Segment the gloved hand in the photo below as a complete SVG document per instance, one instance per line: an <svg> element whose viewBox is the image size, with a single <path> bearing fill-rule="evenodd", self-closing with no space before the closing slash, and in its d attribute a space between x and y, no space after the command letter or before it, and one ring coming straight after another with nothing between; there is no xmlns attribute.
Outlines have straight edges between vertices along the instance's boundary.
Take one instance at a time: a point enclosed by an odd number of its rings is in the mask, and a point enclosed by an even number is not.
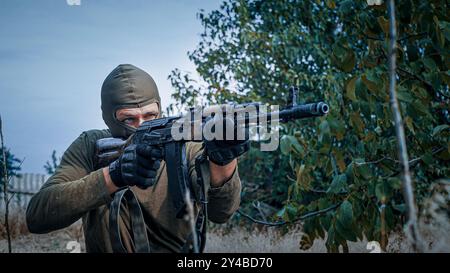
<svg viewBox="0 0 450 273"><path fill-rule="evenodd" d="M131 186L135 185L140 188L145 189L155 184L156 180L156 173L160 166L161 161L163 158L163 152L162 148L158 147L140 144L138 145L132 144L124 149L123 154L116 160L109 165L109 174L114 184L118 187Z"/></svg>
<svg viewBox="0 0 450 273"><path fill-rule="evenodd" d="M249 150L250 146L248 126L239 130L244 130L244 140L238 140L237 136L237 132L232 121L228 123L224 122L226 120L223 120L224 133L223 134L223 140L205 140L205 145L206 151L210 161L218 165L223 166L228 164L236 158L240 156ZM226 140L226 130L233 130L234 134L233 140Z"/></svg>

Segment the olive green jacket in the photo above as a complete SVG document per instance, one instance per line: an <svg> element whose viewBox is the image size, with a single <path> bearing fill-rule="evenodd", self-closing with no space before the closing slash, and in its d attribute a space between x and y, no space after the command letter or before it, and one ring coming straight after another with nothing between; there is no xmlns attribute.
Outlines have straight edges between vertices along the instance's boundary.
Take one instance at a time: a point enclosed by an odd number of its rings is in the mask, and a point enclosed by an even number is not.
<svg viewBox="0 0 450 273"><path fill-rule="evenodd" d="M109 204L114 197L108 193L102 169L95 170L95 145L97 140L102 138L111 137L109 130L91 130L82 133L70 146L63 155L61 162L55 173L47 180L38 193L34 195L28 206L26 215L28 228L33 233L45 233L67 227L82 217L87 252L112 252L109 231ZM134 187L132 189L139 201L143 211L152 252L180 252L190 233L189 223L185 220L176 218L171 195L168 191L168 182L165 162L163 161L157 173L157 183L145 190ZM218 223L225 223L239 207L240 201L241 182L236 168L230 179L222 186L218 188L207 187L208 209L209 220ZM190 178L196 200L199 198L196 173L194 164L196 156L204 152L200 143L188 142L186 148ZM130 252L134 250L130 232L130 222L126 209L119 220L123 243ZM202 168L207 171L202 175L209 186L209 168ZM194 208L197 216L200 207L197 201Z"/></svg>

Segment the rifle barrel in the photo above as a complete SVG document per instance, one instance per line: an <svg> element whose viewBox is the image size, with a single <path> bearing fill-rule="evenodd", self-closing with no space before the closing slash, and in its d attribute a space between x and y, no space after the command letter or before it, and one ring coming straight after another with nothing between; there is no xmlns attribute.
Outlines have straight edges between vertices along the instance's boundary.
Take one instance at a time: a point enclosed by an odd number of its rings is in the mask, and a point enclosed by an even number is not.
<svg viewBox="0 0 450 273"><path fill-rule="evenodd" d="M246 123L250 124L257 121L259 117L259 120L264 114L267 121L269 120L274 121L287 122L291 120L306 118L321 116L326 115L329 111L329 107L327 103L321 102L317 102L315 103L311 103L300 105L293 106L290 108L284 109L280 111L270 112L265 113L259 112L257 116L253 115L244 117L246 119L239 118L235 121L239 122Z"/></svg>

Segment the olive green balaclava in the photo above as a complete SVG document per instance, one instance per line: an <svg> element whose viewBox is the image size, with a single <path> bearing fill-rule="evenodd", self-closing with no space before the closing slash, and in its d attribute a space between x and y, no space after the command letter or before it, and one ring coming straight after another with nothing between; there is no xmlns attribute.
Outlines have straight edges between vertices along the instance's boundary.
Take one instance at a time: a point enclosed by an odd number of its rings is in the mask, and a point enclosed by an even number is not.
<svg viewBox="0 0 450 273"><path fill-rule="evenodd" d="M141 69L130 64L121 64L114 69L106 78L103 83L101 90L101 106L103 119L110 130L113 137L128 138L131 134L135 132L134 128L122 122L118 121L115 114L118 109L129 108L139 108L157 102L161 113L160 97L157 87L152 77L147 73Z"/></svg>

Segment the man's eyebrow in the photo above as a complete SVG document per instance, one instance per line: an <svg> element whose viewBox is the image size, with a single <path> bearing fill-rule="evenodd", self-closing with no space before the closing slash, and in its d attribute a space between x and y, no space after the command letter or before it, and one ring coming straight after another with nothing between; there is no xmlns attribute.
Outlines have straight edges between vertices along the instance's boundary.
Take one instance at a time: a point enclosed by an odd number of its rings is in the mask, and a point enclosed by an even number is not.
<svg viewBox="0 0 450 273"><path fill-rule="evenodd" d="M121 112L116 116L120 117L118 116L123 117L133 117L137 114L135 113L127 113Z"/></svg>
<svg viewBox="0 0 450 273"><path fill-rule="evenodd" d="M149 110L149 111L144 112L144 115L153 114L151 115L156 115L159 113L156 111Z"/></svg>

